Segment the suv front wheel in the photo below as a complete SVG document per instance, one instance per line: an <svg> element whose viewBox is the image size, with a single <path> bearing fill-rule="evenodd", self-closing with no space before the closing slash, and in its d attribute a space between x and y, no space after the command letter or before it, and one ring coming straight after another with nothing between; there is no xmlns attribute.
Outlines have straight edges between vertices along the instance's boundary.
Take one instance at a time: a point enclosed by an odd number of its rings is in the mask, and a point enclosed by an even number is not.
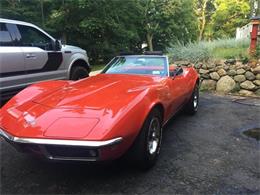
<svg viewBox="0 0 260 195"><path fill-rule="evenodd" d="M76 66L72 67L72 68L70 76L70 80L74 80L74 81L82 79L89 76L89 72L88 69L82 66Z"/></svg>

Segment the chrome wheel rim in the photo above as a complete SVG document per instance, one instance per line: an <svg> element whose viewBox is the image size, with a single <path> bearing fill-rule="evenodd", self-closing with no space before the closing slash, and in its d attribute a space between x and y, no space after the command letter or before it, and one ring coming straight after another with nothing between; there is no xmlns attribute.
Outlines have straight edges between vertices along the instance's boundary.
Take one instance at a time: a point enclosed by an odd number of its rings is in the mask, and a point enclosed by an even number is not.
<svg viewBox="0 0 260 195"><path fill-rule="evenodd" d="M195 109L197 107L198 103L198 97L196 93L194 96L194 98L193 103Z"/></svg>
<svg viewBox="0 0 260 195"><path fill-rule="evenodd" d="M161 127L160 126L160 122L158 118L153 118L150 123L149 127L148 138L148 150L151 155L153 155L157 150L159 146L160 142L160 137L161 133L160 131Z"/></svg>
<svg viewBox="0 0 260 195"><path fill-rule="evenodd" d="M195 109L198 107L198 90L196 90L194 94L193 101L193 105Z"/></svg>

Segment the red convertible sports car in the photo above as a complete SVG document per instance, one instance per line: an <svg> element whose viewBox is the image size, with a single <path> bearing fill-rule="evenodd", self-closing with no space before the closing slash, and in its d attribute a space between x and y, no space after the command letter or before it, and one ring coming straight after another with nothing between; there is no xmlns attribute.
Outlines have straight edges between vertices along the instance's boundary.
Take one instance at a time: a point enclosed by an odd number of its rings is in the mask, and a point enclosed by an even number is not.
<svg viewBox="0 0 260 195"><path fill-rule="evenodd" d="M138 165L144 168L148 168L154 165L159 155L162 137L162 127L174 114L182 108L189 114L195 114L198 108L199 90L199 77L194 67L179 67L169 65L167 56L152 53L145 55L124 55L118 56L111 60L101 73L95 76L76 81L49 81L31 85L19 93L3 106L0 112L0 135L8 142L20 151L33 153L51 160L99 161L105 161L127 156Z"/></svg>

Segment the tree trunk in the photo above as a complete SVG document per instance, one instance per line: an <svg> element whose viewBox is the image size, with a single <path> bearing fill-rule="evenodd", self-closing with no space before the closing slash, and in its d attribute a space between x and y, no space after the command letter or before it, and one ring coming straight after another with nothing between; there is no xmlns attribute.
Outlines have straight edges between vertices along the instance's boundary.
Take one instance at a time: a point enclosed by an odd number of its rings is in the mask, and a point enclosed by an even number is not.
<svg viewBox="0 0 260 195"><path fill-rule="evenodd" d="M42 27L45 27L45 23L44 14L44 9L43 0L40 1L41 9L41 15L42 23Z"/></svg>
<svg viewBox="0 0 260 195"><path fill-rule="evenodd" d="M146 34L146 35L148 47L149 49L149 51L153 51L153 42L152 44L153 36L149 33Z"/></svg>
<svg viewBox="0 0 260 195"><path fill-rule="evenodd" d="M201 22L199 32L200 30L199 35L199 40L200 42L203 38L205 28L206 22L206 9L208 1L209 0L205 0L203 4L202 10L202 14L201 18L202 16L202 20Z"/></svg>
<svg viewBox="0 0 260 195"><path fill-rule="evenodd" d="M66 45L67 43L67 37L66 32L63 32L62 35L62 44Z"/></svg>

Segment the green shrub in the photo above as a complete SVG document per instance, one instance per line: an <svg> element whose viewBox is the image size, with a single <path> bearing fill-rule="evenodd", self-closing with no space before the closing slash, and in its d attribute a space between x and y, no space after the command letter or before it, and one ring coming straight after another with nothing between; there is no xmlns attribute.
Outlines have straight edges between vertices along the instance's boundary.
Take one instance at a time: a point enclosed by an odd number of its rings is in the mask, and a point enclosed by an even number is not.
<svg viewBox="0 0 260 195"><path fill-rule="evenodd" d="M167 52L170 58L170 60L186 60L190 61L194 63L201 61L206 61L213 58L214 59L230 59L228 58L244 59L248 58L247 50L249 46L249 40L247 39L240 40L230 39L219 39L221 40L208 41L204 41L193 43L189 43L185 45L180 43L174 44L169 48L168 47Z"/></svg>
<svg viewBox="0 0 260 195"><path fill-rule="evenodd" d="M259 58L260 58L260 41L258 41L258 43L256 51L256 57Z"/></svg>

